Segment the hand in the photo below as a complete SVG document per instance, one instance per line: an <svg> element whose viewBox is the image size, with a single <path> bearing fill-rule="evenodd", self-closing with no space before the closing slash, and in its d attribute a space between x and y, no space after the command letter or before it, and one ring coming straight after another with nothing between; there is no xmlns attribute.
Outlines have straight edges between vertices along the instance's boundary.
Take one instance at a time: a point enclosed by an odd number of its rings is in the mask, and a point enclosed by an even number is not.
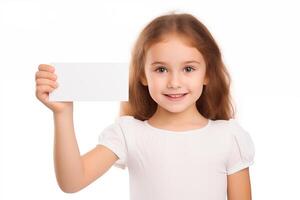
<svg viewBox="0 0 300 200"><path fill-rule="evenodd" d="M57 75L54 73L55 69L53 66L45 64L40 64L36 73L35 79L36 83L36 97L45 105L51 110L55 113L60 113L66 111L72 111L73 109L73 102L49 102L49 93L56 89L58 86L57 79Z"/></svg>

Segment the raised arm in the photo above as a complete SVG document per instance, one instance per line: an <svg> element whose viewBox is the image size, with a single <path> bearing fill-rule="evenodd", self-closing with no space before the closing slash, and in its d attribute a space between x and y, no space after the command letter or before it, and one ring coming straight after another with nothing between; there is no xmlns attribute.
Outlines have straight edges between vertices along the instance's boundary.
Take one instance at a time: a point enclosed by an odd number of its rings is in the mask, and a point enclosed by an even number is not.
<svg viewBox="0 0 300 200"><path fill-rule="evenodd" d="M54 114L55 129L54 150L54 158L56 178L61 190L67 193L73 193L79 191L85 187L104 174L115 162L118 158L111 150L102 145L98 145L93 149L81 157L80 153L75 135L73 123L73 115L71 110L67 112L60 113L58 114Z"/></svg>
<svg viewBox="0 0 300 200"><path fill-rule="evenodd" d="M54 142L54 161L56 177L58 183L61 189L65 192L70 193L78 191L83 188L102 175L109 169L118 158L111 150L101 145L97 145L94 149L82 156L80 154L75 135L73 120L73 102L49 102L49 94L58 87L59 77L55 74L55 70L54 66L44 64L40 64L35 76L36 86L36 98L39 100L53 112L55 129Z"/></svg>

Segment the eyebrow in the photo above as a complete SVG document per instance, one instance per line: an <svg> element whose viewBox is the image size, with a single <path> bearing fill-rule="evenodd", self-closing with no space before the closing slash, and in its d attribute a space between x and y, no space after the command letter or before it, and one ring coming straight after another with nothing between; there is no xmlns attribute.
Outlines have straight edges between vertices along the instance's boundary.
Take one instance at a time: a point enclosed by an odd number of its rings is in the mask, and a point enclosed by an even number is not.
<svg viewBox="0 0 300 200"><path fill-rule="evenodd" d="M202 64L198 61L194 60L189 60L191 61L186 61L181 64L195 63ZM160 61L156 61L151 64L151 65L160 64L168 64L166 62Z"/></svg>

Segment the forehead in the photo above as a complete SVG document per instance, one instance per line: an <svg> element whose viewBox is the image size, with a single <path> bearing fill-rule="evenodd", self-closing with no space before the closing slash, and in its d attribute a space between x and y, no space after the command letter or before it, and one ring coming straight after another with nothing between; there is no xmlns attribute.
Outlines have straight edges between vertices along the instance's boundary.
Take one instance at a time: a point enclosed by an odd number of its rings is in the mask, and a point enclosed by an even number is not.
<svg viewBox="0 0 300 200"><path fill-rule="evenodd" d="M163 40L154 44L150 47L146 53L146 60L151 61L155 61L176 62L183 62L189 60L194 60L203 61L203 56L196 47L192 46L191 45L188 41L183 38L182 38L175 36L168 36Z"/></svg>

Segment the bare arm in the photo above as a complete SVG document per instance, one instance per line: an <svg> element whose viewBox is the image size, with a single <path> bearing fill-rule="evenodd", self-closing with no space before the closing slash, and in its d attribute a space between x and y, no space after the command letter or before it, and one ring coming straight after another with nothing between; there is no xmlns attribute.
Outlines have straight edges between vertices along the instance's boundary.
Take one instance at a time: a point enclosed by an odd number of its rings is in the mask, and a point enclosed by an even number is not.
<svg viewBox="0 0 300 200"><path fill-rule="evenodd" d="M112 151L104 146L99 145L89 152L82 156L80 154L75 135L73 120L73 102L55 102L49 101L49 94L58 87L57 80L57 76L55 73L55 67L47 64L40 64L35 76L36 86L36 97L46 106L53 111L55 131L54 140L54 161L56 177L58 184L63 191L69 193L76 192L83 188L99 177L109 169L118 158Z"/></svg>
<svg viewBox="0 0 300 200"><path fill-rule="evenodd" d="M228 200L250 200L252 199L251 194L251 188L249 172L249 168L246 168L242 170L233 174L227 176L227 190Z"/></svg>
<svg viewBox="0 0 300 200"><path fill-rule="evenodd" d="M55 131L54 144L54 158L56 178L59 185L62 190L67 193L73 193L78 191L85 187L102 175L111 167L118 158L112 151L104 146L99 145L81 157L75 134L73 122L73 110L69 110L58 114L54 114Z"/></svg>

